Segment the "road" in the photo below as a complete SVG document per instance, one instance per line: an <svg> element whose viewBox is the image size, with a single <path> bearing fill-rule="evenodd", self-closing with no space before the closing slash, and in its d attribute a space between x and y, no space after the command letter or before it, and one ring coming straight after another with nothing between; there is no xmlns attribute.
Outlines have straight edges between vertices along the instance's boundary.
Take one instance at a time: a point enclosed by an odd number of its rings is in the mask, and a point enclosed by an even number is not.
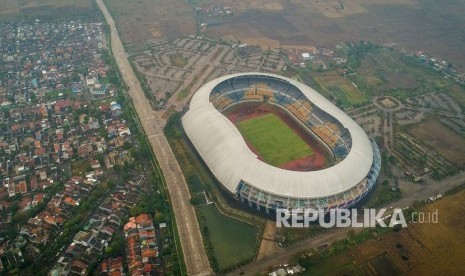
<svg viewBox="0 0 465 276"><path fill-rule="evenodd" d="M306 252L326 244L330 245L336 241L346 238L350 229L357 233L365 228L336 228L329 230L329 233L322 234L308 239L291 246L284 248L284 252L279 253L259 259L232 272L228 275L256 275L260 273L266 273L271 269L290 261L293 256L302 252ZM410 184L415 186L415 190L398 201L394 202L380 208L390 209L390 207L397 208L404 208L412 205L416 201L426 200L431 196L439 194L437 193L443 194L448 190L461 184L465 183L465 171L441 181L428 184L428 186L421 186L418 184Z"/></svg>
<svg viewBox="0 0 465 276"><path fill-rule="evenodd" d="M118 33L113 19L102 0L96 0L97 4L104 15L111 31L111 41L112 51L121 74L124 81L129 88L128 93L132 101L148 140L151 145L164 176L175 216L180 240L188 275L209 275L213 274L204 248L201 234L194 209L190 202L190 194L182 172L178 163L163 133L163 128L165 121L155 112L151 109L150 105L130 64Z"/></svg>

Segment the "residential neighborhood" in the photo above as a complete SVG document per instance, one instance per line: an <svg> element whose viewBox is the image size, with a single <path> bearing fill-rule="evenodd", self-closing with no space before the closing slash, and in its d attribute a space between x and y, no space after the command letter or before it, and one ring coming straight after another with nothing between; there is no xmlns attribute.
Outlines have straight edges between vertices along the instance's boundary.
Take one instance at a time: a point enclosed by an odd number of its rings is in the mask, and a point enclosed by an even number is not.
<svg viewBox="0 0 465 276"><path fill-rule="evenodd" d="M165 263L160 255L161 247L170 248L173 242L171 230L166 230L166 221L160 220L162 227L154 223L153 211L147 202L149 196L146 191L153 183L153 177L141 160L134 160L139 151L146 151L131 113L125 98L119 91L121 84L106 47L106 36L102 23L86 23L77 21L45 23L36 20L26 22L0 23L0 253L0 275L11 273L28 273L37 266L50 275L163 275L163 266L175 261L175 257ZM166 206L164 199L159 206Z"/></svg>
<svg viewBox="0 0 465 276"><path fill-rule="evenodd" d="M0 98L1 106L7 106L14 103L36 102L37 98L44 96L49 92L60 90L65 90L77 94L90 90L94 96L103 96L108 84L98 81L105 79L108 69L103 59L101 51L106 43L101 23L65 22L43 23L37 20L33 22L0 23Z"/></svg>

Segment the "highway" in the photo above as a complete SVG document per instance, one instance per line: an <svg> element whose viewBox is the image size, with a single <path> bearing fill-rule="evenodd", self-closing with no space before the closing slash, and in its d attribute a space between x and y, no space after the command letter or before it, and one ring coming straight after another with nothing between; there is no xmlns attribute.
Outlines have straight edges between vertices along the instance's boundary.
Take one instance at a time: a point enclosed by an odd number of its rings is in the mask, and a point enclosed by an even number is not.
<svg viewBox="0 0 465 276"><path fill-rule="evenodd" d="M163 127L165 123L160 114L153 111L129 62L114 21L102 0L96 0L97 4L104 15L111 31L111 46L113 54L124 81L129 88L128 93L132 100L134 106L146 135L151 145L164 176L170 199L175 216L181 244L188 275L213 275L204 247L201 234L194 209L190 202L190 194L182 172L178 163L163 133Z"/></svg>

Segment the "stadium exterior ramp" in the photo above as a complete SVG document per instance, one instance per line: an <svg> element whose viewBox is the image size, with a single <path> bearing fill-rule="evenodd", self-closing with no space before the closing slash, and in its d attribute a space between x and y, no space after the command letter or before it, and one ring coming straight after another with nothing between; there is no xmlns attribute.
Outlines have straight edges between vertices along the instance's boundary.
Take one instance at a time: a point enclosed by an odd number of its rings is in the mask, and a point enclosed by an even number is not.
<svg viewBox="0 0 465 276"><path fill-rule="evenodd" d="M381 161L380 153L376 144L351 118L329 101L311 88L297 81L277 75L262 73L242 73L221 77L211 81L200 88L192 98L189 109L182 119L183 127L189 139L213 174L225 189L240 200L268 213L278 208L294 209L299 208L322 208L326 210L334 208L347 208L357 203L373 188L379 173ZM249 148L237 128L222 112L231 106L250 101L261 101L265 98L256 92L251 98L249 91L251 86L262 83L269 89L261 94L267 94L267 101L285 110L305 127L312 129L328 128L329 122L336 127L337 132L333 129L332 138L318 136L319 140L327 146L337 158L335 165L321 170L301 172L282 169L270 165L260 160Z"/></svg>

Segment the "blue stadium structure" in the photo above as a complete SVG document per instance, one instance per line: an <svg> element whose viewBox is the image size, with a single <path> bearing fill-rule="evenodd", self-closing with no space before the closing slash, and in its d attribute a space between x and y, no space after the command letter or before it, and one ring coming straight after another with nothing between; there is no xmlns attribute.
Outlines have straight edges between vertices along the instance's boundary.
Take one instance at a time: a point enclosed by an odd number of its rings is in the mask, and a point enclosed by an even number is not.
<svg viewBox="0 0 465 276"><path fill-rule="evenodd" d="M381 162L380 153L376 144L353 120L329 101L311 88L297 81L277 75L261 73L243 73L218 78L202 86L191 100L189 110L182 118L183 127L192 143L211 171L228 192L249 205L266 212L280 208L292 209L299 208L321 208L327 210L334 208L347 208L357 203L373 188L379 173ZM228 108L248 102L264 102L282 109L305 129L331 153L334 165L321 170L301 172L286 170L272 166L262 161L252 152L235 126L223 114Z"/></svg>

